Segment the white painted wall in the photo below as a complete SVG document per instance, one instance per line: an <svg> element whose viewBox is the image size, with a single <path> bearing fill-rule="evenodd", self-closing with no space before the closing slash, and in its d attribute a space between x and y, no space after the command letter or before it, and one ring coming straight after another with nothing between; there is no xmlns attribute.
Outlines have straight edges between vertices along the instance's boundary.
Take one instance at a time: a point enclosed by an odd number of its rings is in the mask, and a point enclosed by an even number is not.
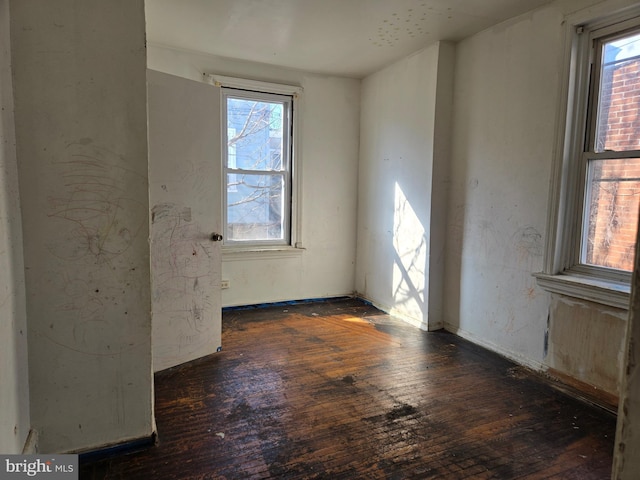
<svg viewBox="0 0 640 480"><path fill-rule="evenodd" d="M38 431L40 452L59 452L84 450L150 436L153 432L147 164L145 20L143 0L82 0L31 0L12 2L11 22L16 134L24 234L29 350L29 371L32 426Z"/></svg>
<svg viewBox="0 0 640 480"><path fill-rule="evenodd" d="M362 109L361 116L356 291L377 305L388 311L424 328L434 329L443 326L441 317L444 235L446 208L446 185L448 173L451 91L455 50L452 45L439 42L364 79L362 87Z"/></svg>
<svg viewBox="0 0 640 480"><path fill-rule="evenodd" d="M539 288L532 274L542 270L551 168L559 123L559 111L565 15L599 2L591 0L559 1L460 41L453 52L433 45L362 80L361 139L356 290L377 305L419 326L443 327L529 367L561 374L615 396L619 391L618 377L625 326L625 311L551 295ZM453 125L450 148L440 139L448 137L449 114L447 81L453 73ZM440 61L450 57L456 68Z"/></svg>
<svg viewBox="0 0 640 480"><path fill-rule="evenodd" d="M446 328L530 367L557 372L613 395L619 394L618 378L626 312L559 296L554 298L538 287L532 274L542 270L551 170L557 133L564 121L559 115L565 15L599 2L585 1L558 2L496 26L459 43L457 50L451 184L445 286L445 324Z"/></svg>
<svg viewBox="0 0 640 480"><path fill-rule="evenodd" d="M302 86L301 104L302 112L299 134L301 147L298 166L301 170L301 240L305 249L289 254L252 253L248 254L223 254L222 277L230 282L230 288L222 291L222 306L240 305L351 294L354 288L356 233L357 178L360 84L359 80L318 75L266 65L240 61L149 45L148 54L148 65L150 69L201 81L204 72L249 79Z"/></svg>
<svg viewBox="0 0 640 480"><path fill-rule="evenodd" d="M27 351L27 334L22 237L15 144L15 134L13 97L11 71L11 59L9 27L9 0L0 0L0 7L0 209L0 386L0 453L21 453L30 429Z"/></svg>
<svg viewBox="0 0 640 480"><path fill-rule="evenodd" d="M547 218L548 188L553 150L559 91L560 55L562 48L561 12L550 6L483 32L459 43L456 70L452 164L445 289L445 320L446 328L531 366L540 368L544 359L544 342L550 296L537 287L532 273L542 270L543 238Z"/></svg>
<svg viewBox="0 0 640 480"><path fill-rule="evenodd" d="M612 368L599 380L590 367L581 370L580 355L598 349L603 315L615 322L625 315L559 299L553 301L535 285L530 273L540 270L550 170L556 128L563 14L597 1L558 2L462 41L457 47L451 177L443 159L447 157L448 96L454 49L442 45L430 47L365 79L362 90L362 116L360 120L360 81L324 76L151 46L149 67L199 81L203 71L303 86L302 165L303 169L302 240L306 249L289 257L231 256L224 260L223 273L232 286L222 294L225 306L350 293L355 287L375 302L421 325L440 325L431 315L443 308L446 327L528 365L540 368L552 366L595 386L611 381ZM17 151L21 191L28 315L30 392L26 380L25 305L15 153L11 147L12 123L7 71L7 0L0 0L0 12L5 41L0 58L0 131L3 147L0 151L0 283L6 286L0 297L2 382L0 401L0 451L19 451L29 430L29 394L32 424L40 434L40 451L84 450L148 435L153 430L150 325L144 27L143 1L16 1L11 3ZM361 147L358 272L355 276L358 140L361 120ZM582 321L583 343L571 346L563 320ZM451 178L446 238L434 238L447 202L440 197ZM446 243L444 305L439 307L440 249ZM603 361L617 363L620 351L613 339ZM545 357L545 336L548 332L551 357Z"/></svg>

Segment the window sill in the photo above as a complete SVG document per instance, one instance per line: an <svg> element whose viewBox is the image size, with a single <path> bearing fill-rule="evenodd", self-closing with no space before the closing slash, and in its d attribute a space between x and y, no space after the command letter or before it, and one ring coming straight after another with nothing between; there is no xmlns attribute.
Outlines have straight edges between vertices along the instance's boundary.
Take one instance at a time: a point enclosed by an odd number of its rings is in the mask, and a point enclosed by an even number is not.
<svg viewBox="0 0 640 480"><path fill-rule="evenodd" d="M534 275L539 286L548 291L622 309L629 310L630 294L630 285L611 281L597 279L575 275L535 273Z"/></svg>
<svg viewBox="0 0 640 480"><path fill-rule="evenodd" d="M250 247L222 246L222 261L240 261L262 259L290 258L299 256L303 253L305 249L301 247L285 246L266 246L260 247L254 246Z"/></svg>

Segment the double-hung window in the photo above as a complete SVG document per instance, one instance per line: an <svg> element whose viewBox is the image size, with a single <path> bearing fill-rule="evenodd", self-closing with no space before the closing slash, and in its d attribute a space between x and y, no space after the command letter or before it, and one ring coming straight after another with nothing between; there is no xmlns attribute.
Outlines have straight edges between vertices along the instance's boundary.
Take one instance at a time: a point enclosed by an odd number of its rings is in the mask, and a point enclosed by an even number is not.
<svg viewBox="0 0 640 480"><path fill-rule="evenodd" d="M270 248L295 246L295 239L293 207L294 177L293 163L294 105L295 93L270 92L267 88L259 89L230 87L222 85L222 90L223 198L224 245L231 247ZM249 87L262 86L261 82L249 82Z"/></svg>
<svg viewBox="0 0 640 480"><path fill-rule="evenodd" d="M626 307L631 273L633 269L640 200L640 17L627 14L606 20L574 26L571 56L571 70L568 91L567 119L560 166L556 169L555 188L555 211L550 223L551 240L548 246L545 274L538 275L542 286L552 290L616 306Z"/></svg>
<svg viewBox="0 0 640 480"><path fill-rule="evenodd" d="M585 146L582 155L585 182L583 211L579 242L575 245L580 254L574 263L591 268L597 268L600 275L617 274L618 278L628 279L628 275L619 275L632 271L638 223L638 209L640 197L640 26L635 21L629 25L616 25L590 32L592 48L592 85L589 96Z"/></svg>

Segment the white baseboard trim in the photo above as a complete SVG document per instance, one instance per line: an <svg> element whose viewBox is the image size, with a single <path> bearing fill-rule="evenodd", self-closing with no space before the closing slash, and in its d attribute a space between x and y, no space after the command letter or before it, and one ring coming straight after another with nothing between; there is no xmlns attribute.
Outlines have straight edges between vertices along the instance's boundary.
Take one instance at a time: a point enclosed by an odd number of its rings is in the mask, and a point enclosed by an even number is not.
<svg viewBox="0 0 640 480"><path fill-rule="evenodd" d="M549 367L540 362L532 360L517 353L502 347L498 345L480 338L473 334L452 324L445 323L444 328L445 330L469 341L481 347L491 351L512 361L520 365L540 373L546 373Z"/></svg>
<svg viewBox="0 0 640 480"><path fill-rule="evenodd" d="M376 301L370 299L360 294L355 294L355 296L371 304L375 307L392 316L404 322L420 329L424 331L428 331L428 324L421 319L409 316L401 312L394 308Z"/></svg>

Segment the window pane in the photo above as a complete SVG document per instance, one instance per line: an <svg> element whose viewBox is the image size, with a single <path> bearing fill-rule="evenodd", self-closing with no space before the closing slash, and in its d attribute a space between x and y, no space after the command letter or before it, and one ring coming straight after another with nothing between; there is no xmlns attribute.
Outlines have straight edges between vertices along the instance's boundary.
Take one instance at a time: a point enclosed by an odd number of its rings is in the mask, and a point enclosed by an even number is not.
<svg viewBox="0 0 640 480"><path fill-rule="evenodd" d="M284 198L284 177L279 174L268 175L248 174L228 174L227 179L227 239L233 241L273 241L284 240L284 234L285 230L282 199Z"/></svg>
<svg viewBox="0 0 640 480"><path fill-rule="evenodd" d="M228 145L227 156L227 164L228 168L232 169L236 169L236 147L235 143ZM236 179L234 174L229 176L228 187L229 191L235 191ZM227 138L230 139L235 137L236 133L235 128L228 128L227 133Z"/></svg>
<svg viewBox="0 0 640 480"><path fill-rule="evenodd" d="M633 271L640 193L640 158L626 159L590 160L585 217L585 232L583 232L583 261L588 264L629 271Z"/></svg>
<svg viewBox="0 0 640 480"><path fill-rule="evenodd" d="M604 43L602 47L602 60L599 93L597 125L595 135L595 152L640 150L640 34L637 33Z"/></svg>
<svg viewBox="0 0 640 480"><path fill-rule="evenodd" d="M234 154L235 168L249 170L281 171L283 166L281 161L283 145L283 123L284 103L227 97L227 113L228 149L229 155ZM227 166L232 167L230 158L227 158Z"/></svg>

